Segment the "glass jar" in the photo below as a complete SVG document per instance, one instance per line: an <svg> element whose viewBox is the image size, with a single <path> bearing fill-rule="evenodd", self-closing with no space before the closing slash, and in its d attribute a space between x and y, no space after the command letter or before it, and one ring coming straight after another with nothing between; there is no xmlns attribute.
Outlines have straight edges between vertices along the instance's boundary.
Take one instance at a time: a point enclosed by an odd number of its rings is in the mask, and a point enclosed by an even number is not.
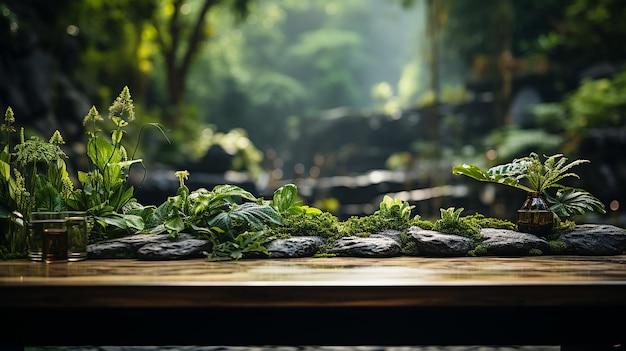
<svg viewBox="0 0 626 351"><path fill-rule="evenodd" d="M518 211L517 218L517 223L518 231L538 235L544 235L548 234L552 231L554 223L554 216L547 203L542 193L536 192L528 193L526 200Z"/></svg>

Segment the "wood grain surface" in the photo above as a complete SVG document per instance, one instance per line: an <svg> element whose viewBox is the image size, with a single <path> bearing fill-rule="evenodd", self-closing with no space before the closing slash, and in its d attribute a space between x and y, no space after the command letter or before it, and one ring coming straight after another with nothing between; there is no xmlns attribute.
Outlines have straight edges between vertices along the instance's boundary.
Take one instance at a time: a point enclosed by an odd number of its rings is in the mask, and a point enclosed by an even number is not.
<svg viewBox="0 0 626 351"><path fill-rule="evenodd" d="M422 258L406 257L377 259L353 258L268 259L212 262L201 259L179 261L101 260L49 264L18 260L0 261L0 313L8 324L4 326L0 346L49 345L460 345L557 345L592 344L613 345L626 342L626 329L620 321L626 313L626 256L584 256Z"/></svg>
<svg viewBox="0 0 626 351"><path fill-rule="evenodd" d="M90 307L107 306L145 307L242 306L266 305L277 306L472 306L598 305L607 304L626 306L626 256L583 257L579 256L541 256L510 258L418 258L408 257L377 259L363 258L268 259L212 262L201 259L178 261L100 260L48 264L19 260L0 262L0 306Z"/></svg>

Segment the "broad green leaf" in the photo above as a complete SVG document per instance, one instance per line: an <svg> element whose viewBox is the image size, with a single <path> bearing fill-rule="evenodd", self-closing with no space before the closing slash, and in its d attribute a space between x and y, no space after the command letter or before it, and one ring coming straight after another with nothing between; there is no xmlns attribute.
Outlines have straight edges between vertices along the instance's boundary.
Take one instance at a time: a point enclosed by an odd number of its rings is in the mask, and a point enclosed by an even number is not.
<svg viewBox="0 0 626 351"><path fill-rule="evenodd" d="M123 160L122 154L112 145L104 139L100 138L89 138L87 145L87 152L92 162L101 170L106 169L109 164L114 164L119 162Z"/></svg>
<svg viewBox="0 0 626 351"><path fill-rule="evenodd" d="M544 193L551 210L561 218L570 218L575 215L582 215L588 212L593 212L606 213L605 207L603 203L588 192L582 189L570 188L558 190L554 197Z"/></svg>
<svg viewBox="0 0 626 351"><path fill-rule="evenodd" d="M185 226L183 221L181 217L179 216L174 216L166 221L164 224L165 228L170 231L174 231L179 232L183 230L184 230Z"/></svg>
<svg viewBox="0 0 626 351"><path fill-rule="evenodd" d="M107 225L111 225L122 229L126 229L128 228L126 220L124 218L117 216L94 216L94 219Z"/></svg>
<svg viewBox="0 0 626 351"><path fill-rule="evenodd" d="M10 177L10 164L2 160L0 160L0 174L4 180L8 180Z"/></svg>
<svg viewBox="0 0 626 351"><path fill-rule="evenodd" d="M126 189L124 189L122 185L113 190L115 191L110 197L110 203L116 211L120 211L123 206L130 201L134 193L134 189L132 186Z"/></svg>
<svg viewBox="0 0 626 351"><path fill-rule="evenodd" d="M509 186L523 190L532 192L534 190L530 188L519 183L519 179L507 177L503 174L496 171L492 174L490 174L479 167L475 165L471 164L463 164L452 167L452 173L459 175L464 175L479 181L483 182L487 182L501 184Z"/></svg>
<svg viewBox="0 0 626 351"><path fill-rule="evenodd" d="M231 213L231 217L240 219L249 224L255 229L258 230L264 229L267 225L271 224L278 225L282 224L281 218L280 216L273 207L265 205L260 205L256 203L248 202L236 207Z"/></svg>
<svg viewBox="0 0 626 351"><path fill-rule="evenodd" d="M78 179L81 184L84 184L89 182L89 174L86 172L82 171L78 171Z"/></svg>
<svg viewBox="0 0 626 351"><path fill-rule="evenodd" d="M211 192L216 198L223 198L227 197L232 198L241 198L253 201L257 200L255 196L251 193L238 186L227 184L221 185L216 185Z"/></svg>
<svg viewBox="0 0 626 351"><path fill-rule="evenodd" d="M207 225L211 228L218 228L225 232L225 233L229 233L232 227L232 224L231 219L228 213L226 212L221 212L207 220Z"/></svg>
<svg viewBox="0 0 626 351"><path fill-rule="evenodd" d="M123 135L123 131L121 129L117 129L112 132L112 140L114 144L120 144Z"/></svg>
<svg viewBox="0 0 626 351"><path fill-rule="evenodd" d="M37 174L34 179L34 195L36 207L36 210L41 211L59 211L63 210L63 201L59 193L52 185L44 176Z"/></svg>
<svg viewBox="0 0 626 351"><path fill-rule="evenodd" d="M137 230L142 230L144 227L144 222L141 216L136 215L122 214L121 216L123 217L126 223L128 228L133 228Z"/></svg>
<svg viewBox="0 0 626 351"><path fill-rule="evenodd" d="M293 184L286 184L275 191L273 195L273 199L272 204L275 206L279 213L287 213L292 207L296 207L302 204L300 200L299 202L298 196L298 192L297 187Z"/></svg>

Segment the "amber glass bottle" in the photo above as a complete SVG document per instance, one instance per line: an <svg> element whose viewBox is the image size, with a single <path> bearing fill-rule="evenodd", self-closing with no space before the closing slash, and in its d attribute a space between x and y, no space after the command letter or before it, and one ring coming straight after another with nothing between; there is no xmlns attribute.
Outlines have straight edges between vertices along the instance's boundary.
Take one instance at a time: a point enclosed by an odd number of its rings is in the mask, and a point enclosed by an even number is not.
<svg viewBox="0 0 626 351"><path fill-rule="evenodd" d="M536 235L545 235L550 233L553 228L554 220L553 214L545 200L543 194L536 192L528 193L528 196L522 206L518 211L517 221L518 231L529 233Z"/></svg>

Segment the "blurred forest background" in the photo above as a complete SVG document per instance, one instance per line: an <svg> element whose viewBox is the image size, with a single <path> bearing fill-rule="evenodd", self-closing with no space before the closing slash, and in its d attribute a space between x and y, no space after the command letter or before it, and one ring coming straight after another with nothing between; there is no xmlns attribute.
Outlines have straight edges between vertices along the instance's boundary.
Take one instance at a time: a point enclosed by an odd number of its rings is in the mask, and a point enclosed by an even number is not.
<svg viewBox="0 0 626 351"><path fill-rule="evenodd" d="M211 0L0 0L0 108L13 107L18 126L27 126L27 134L49 135L55 129L62 131L71 160L80 160L85 136L81 121L94 104L103 115L124 86L129 86L138 118L128 131L129 151L138 146L146 168L133 175L139 202L158 205L177 190L176 169L190 170L188 186L192 189L226 183L238 184L263 197L284 183L296 183L304 201L342 217L373 213L385 193L413 203L421 217L439 217L439 208L464 207L464 215L476 213L513 219L526 194L452 175L452 165L471 162L484 167L504 163L533 151L542 154L562 153L571 160L584 157L592 162L574 170L582 179L576 183L605 202L608 214L584 220L624 225L626 201L626 70L626 3L621 0ZM154 121L165 126L169 142L157 131L141 127Z"/></svg>

